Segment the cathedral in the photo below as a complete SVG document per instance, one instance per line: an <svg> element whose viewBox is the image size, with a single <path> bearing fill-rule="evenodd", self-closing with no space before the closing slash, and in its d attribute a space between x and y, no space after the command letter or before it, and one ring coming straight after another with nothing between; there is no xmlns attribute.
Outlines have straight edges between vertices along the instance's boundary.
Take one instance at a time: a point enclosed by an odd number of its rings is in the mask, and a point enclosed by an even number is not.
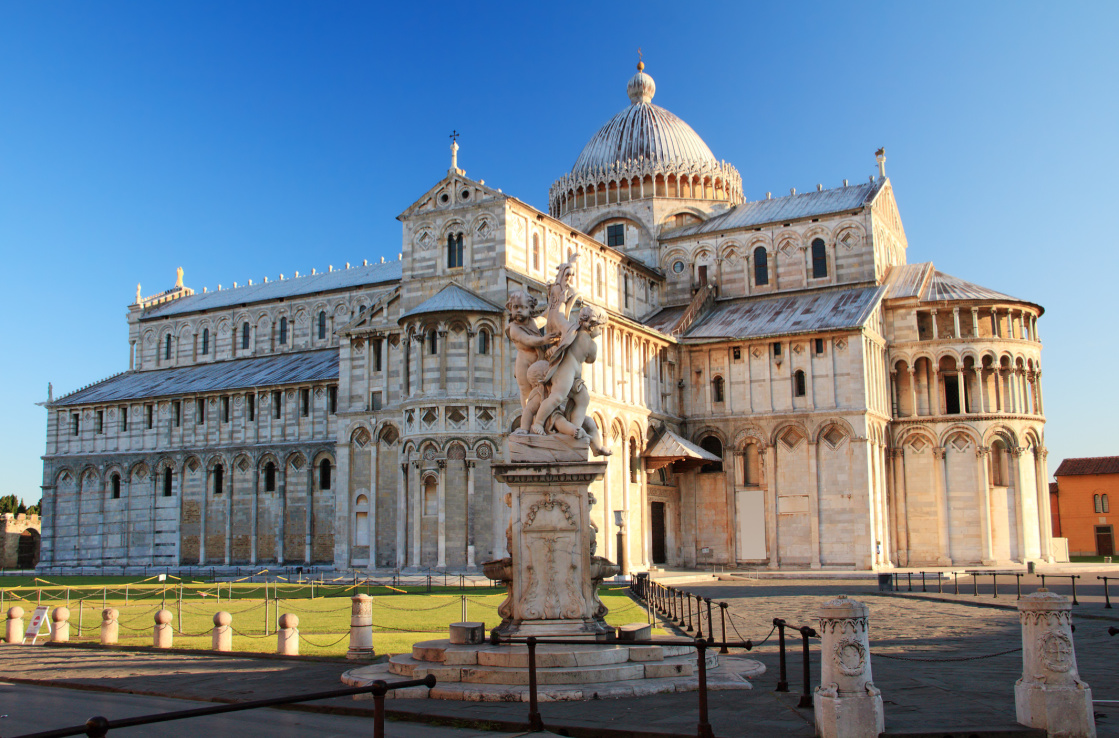
<svg viewBox="0 0 1119 738"><path fill-rule="evenodd" d="M128 308L128 370L47 402L40 568L313 565L344 571L475 571L506 554L506 491L490 472L521 420L508 313L526 307L509 296L523 291L541 301L561 262L574 262L573 285L584 301L605 313L596 360L585 371L593 418L611 455L604 479L591 485L599 554L634 572L659 567L737 567L799 570L1002 564L1052 560L1037 305L941 272L929 261L913 263L881 149L869 180L749 200L736 167L719 159L685 121L653 103L655 83L640 64L627 87L629 103L590 138L570 170L555 180L543 211L465 174L453 143L450 170L403 212L401 258L195 292L179 276L173 288L136 299Z"/></svg>

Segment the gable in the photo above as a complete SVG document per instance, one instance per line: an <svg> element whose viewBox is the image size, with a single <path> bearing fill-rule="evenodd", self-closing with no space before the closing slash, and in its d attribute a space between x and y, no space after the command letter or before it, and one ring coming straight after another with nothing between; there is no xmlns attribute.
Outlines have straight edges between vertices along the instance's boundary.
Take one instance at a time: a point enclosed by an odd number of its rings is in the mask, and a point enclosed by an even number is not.
<svg viewBox="0 0 1119 738"><path fill-rule="evenodd" d="M472 206L480 202L501 200L507 197L499 191L488 187L482 182L472 180L461 174L457 170L450 173L418 199L397 217L403 221L414 217L419 214L432 213L439 211L445 211Z"/></svg>

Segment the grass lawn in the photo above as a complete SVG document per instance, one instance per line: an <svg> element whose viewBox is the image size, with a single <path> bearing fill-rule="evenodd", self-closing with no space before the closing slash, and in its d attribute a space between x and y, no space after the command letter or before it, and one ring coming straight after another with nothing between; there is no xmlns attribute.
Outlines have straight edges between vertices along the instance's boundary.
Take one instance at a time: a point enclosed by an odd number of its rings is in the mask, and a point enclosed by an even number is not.
<svg viewBox="0 0 1119 738"><path fill-rule="evenodd" d="M264 584L238 583L217 585L210 583L183 584L181 601L179 584L136 584L134 579L117 582L74 577L70 583L51 577L52 587L39 582L37 586L12 587L3 581L3 608L18 604L30 613L38 602L54 607L65 604L70 610L70 636L74 642L98 642L103 604L119 609L120 645L151 645L153 618L164 602L173 615L175 648L210 649L213 614L224 610L232 615L234 651L275 653L276 646L275 624L280 614L293 613L300 617L301 654L341 657L347 649L353 586L316 584L314 600L308 584L270 584L266 601ZM462 619L462 603L465 596L468 620L484 621L488 630L500 622L496 609L505 596L504 591L488 588L433 587L430 594L424 586L397 588L359 585L356 590L373 596L374 646L378 654L409 652L414 642L446 637L449 624ZM600 597L610 610L606 621L613 625L647 621L646 612L619 587L600 587Z"/></svg>

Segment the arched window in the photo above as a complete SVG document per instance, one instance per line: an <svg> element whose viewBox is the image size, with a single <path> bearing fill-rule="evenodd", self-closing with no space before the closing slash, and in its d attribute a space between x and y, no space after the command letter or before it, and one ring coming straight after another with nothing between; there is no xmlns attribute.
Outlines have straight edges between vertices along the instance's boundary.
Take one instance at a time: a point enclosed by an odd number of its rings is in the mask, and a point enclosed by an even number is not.
<svg viewBox="0 0 1119 738"><path fill-rule="evenodd" d="M318 318L318 336L319 340L324 340L326 337L326 333L327 317L325 311L320 311Z"/></svg>
<svg viewBox="0 0 1119 738"><path fill-rule="evenodd" d="M433 355L437 354L438 350L438 335L436 329L430 329L428 335L429 353Z"/></svg>
<svg viewBox="0 0 1119 738"><path fill-rule="evenodd" d="M812 274L813 278L822 278L827 277L827 263L825 242L818 238L813 240L811 245L812 261Z"/></svg>
<svg viewBox="0 0 1119 738"><path fill-rule="evenodd" d="M266 463L264 471L265 491L271 492L276 490L276 465L270 461Z"/></svg>
<svg viewBox="0 0 1119 738"><path fill-rule="evenodd" d="M743 481L745 486L760 486L760 458L757 444L750 443L746 445L743 457L743 469L744 477Z"/></svg>
<svg viewBox="0 0 1119 738"><path fill-rule="evenodd" d="M248 350L250 346L251 331L249 322L244 322L241 329L242 333L241 338L241 346L242 350Z"/></svg>
<svg viewBox="0 0 1119 738"><path fill-rule="evenodd" d="M319 465L319 488L322 490L329 490L331 482L331 464L329 459L323 458Z"/></svg>
<svg viewBox="0 0 1119 738"><path fill-rule="evenodd" d="M171 497L172 495L173 473L171 467L165 467L163 475L163 497Z"/></svg>
<svg viewBox="0 0 1119 738"><path fill-rule="evenodd" d="M112 499L119 499L121 495L121 480L120 475L114 473L111 478L111 495Z"/></svg>
<svg viewBox="0 0 1119 738"><path fill-rule="evenodd" d="M804 370L797 370L794 375L794 395L797 397L803 397L806 393L806 382Z"/></svg>
<svg viewBox="0 0 1119 738"><path fill-rule="evenodd" d="M1005 446L1002 441L996 440L991 444L990 451L990 482L992 486L1008 486L1006 476L1006 460L1005 456L1006 452Z"/></svg>
<svg viewBox="0 0 1119 738"><path fill-rule="evenodd" d="M541 265L540 242L539 234L533 234L532 247L532 268L535 270L541 270Z"/></svg>
<svg viewBox="0 0 1119 738"><path fill-rule="evenodd" d="M355 513L354 546L369 546L368 514L368 498L364 495L359 495L355 501Z"/></svg>
<svg viewBox="0 0 1119 738"><path fill-rule="evenodd" d="M639 483L640 460L638 456L637 446L637 442L635 438L631 438L629 442L629 461L630 483Z"/></svg>
<svg viewBox="0 0 1119 738"><path fill-rule="evenodd" d="M1110 513L1109 506L1109 502L1107 494L1103 494L1101 499L1102 501L1102 513Z"/></svg>
<svg viewBox="0 0 1119 738"><path fill-rule="evenodd" d="M429 476L424 481L423 508L423 516L433 516L438 514L438 505L437 482L434 476Z"/></svg>
<svg viewBox="0 0 1119 738"><path fill-rule="evenodd" d="M700 445L702 449L719 458L718 462L712 461L704 464L700 469L700 473L723 472L722 453L722 445L719 439L714 436L707 436L701 440Z"/></svg>
<svg viewBox="0 0 1119 738"><path fill-rule="evenodd" d="M1093 496L1094 506L1094 512L1098 514L1103 512L1101 495L1097 494Z"/></svg>
<svg viewBox="0 0 1119 738"><path fill-rule="evenodd" d="M213 469L213 492L214 496L223 494L224 488L224 470L222 464L217 464Z"/></svg>
<svg viewBox="0 0 1119 738"><path fill-rule="evenodd" d="M168 334L165 339L165 344L164 359L170 362L171 356L172 336Z"/></svg>
<svg viewBox="0 0 1119 738"><path fill-rule="evenodd" d="M754 263L755 286L763 286L768 284L768 260L767 253L764 247L759 246L753 251Z"/></svg>
<svg viewBox="0 0 1119 738"><path fill-rule="evenodd" d="M279 343L282 345L287 343L288 325L287 317L281 317L279 325Z"/></svg>
<svg viewBox="0 0 1119 738"><path fill-rule="evenodd" d="M204 328L202 333L201 350L202 355L208 355L209 336L209 332L208 328Z"/></svg>
<svg viewBox="0 0 1119 738"><path fill-rule="evenodd" d="M720 376L715 376L712 381L712 385L713 403L722 403L725 401L724 392L724 379Z"/></svg>
<svg viewBox="0 0 1119 738"><path fill-rule="evenodd" d="M463 266L463 233L448 234L447 253L447 264L448 268L458 268Z"/></svg>
<svg viewBox="0 0 1119 738"><path fill-rule="evenodd" d="M490 347L490 337L488 331L485 329L479 330L478 339L477 353L483 355L488 354Z"/></svg>

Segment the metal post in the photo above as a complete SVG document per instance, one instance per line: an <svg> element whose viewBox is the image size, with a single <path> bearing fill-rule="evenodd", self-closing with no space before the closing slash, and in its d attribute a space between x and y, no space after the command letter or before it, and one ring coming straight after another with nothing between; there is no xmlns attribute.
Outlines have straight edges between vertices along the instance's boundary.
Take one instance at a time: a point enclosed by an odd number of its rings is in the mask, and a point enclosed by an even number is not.
<svg viewBox="0 0 1119 738"><path fill-rule="evenodd" d="M683 592L682 597L687 601L687 625L685 630L689 632L693 631L692 616L692 602L690 594L685 595Z"/></svg>
<svg viewBox="0 0 1119 738"><path fill-rule="evenodd" d="M706 674L706 645L702 640L697 638L696 645L697 651L698 673L699 711L699 722L697 728L697 738L715 738L708 717L707 683Z"/></svg>
<svg viewBox="0 0 1119 738"><path fill-rule="evenodd" d="M725 627L726 621L726 616L728 605L726 602L720 602L721 626L721 639L723 644L720 649L719 654L728 654L729 651L726 645L727 638L726 637L726 631Z"/></svg>
<svg viewBox="0 0 1119 738"><path fill-rule="evenodd" d="M994 598L998 598L997 583L997 572L992 572L993 584L993 594Z"/></svg>
<svg viewBox="0 0 1119 738"><path fill-rule="evenodd" d="M82 635L82 624L84 604L84 600L79 599L79 604L78 634L79 639ZM0 610L3 610L2 605L0 605Z"/></svg>
<svg viewBox="0 0 1119 738"><path fill-rule="evenodd" d="M938 593L943 593L943 589L942 572L938 571L937 573L938 581Z"/></svg>
<svg viewBox="0 0 1119 738"><path fill-rule="evenodd" d="M1022 573L1016 573L1016 581L1017 599L1020 600L1021 598L1021 579Z"/></svg>
<svg viewBox="0 0 1119 738"><path fill-rule="evenodd" d="M974 597L978 597L979 593L978 592L978 572L974 572L972 575L973 581Z"/></svg>
<svg viewBox="0 0 1119 738"><path fill-rule="evenodd" d="M786 650L785 631L786 623L785 619L775 618L772 623L777 627L779 636L779 679L775 691L780 692L789 692L787 677Z"/></svg>
<svg viewBox="0 0 1119 738"><path fill-rule="evenodd" d="M1046 581L1046 575L1042 574L1040 575L1042 583L1042 585L1041 583L1042 588L1046 588L1046 584L1045 579Z"/></svg>
<svg viewBox="0 0 1119 738"><path fill-rule="evenodd" d="M461 595L462 622L466 622L468 618L467 617L467 604L465 595Z"/></svg>
<svg viewBox="0 0 1119 738"><path fill-rule="evenodd" d="M958 572L953 572L954 580L954 593L959 596L958 579Z"/></svg>
<svg viewBox="0 0 1119 738"><path fill-rule="evenodd" d="M541 716L538 709L537 680L536 663L536 636L529 636L527 639L529 678L529 695L530 699L529 720L529 729L534 732L543 730L543 725Z"/></svg>
<svg viewBox="0 0 1119 738"><path fill-rule="evenodd" d="M697 639L703 639L702 626L702 603L703 599L701 595L696 595L696 621L697 627L695 635Z"/></svg>
<svg viewBox="0 0 1119 738"><path fill-rule="evenodd" d="M1079 605L1077 598L1076 593L1076 586L1075 582L1079 577L1079 575L1073 575L1070 577L1072 584L1072 592L1073 598L1072 605Z"/></svg>
<svg viewBox="0 0 1119 738"><path fill-rule="evenodd" d="M1104 580L1105 602L1105 609L1113 609L1110 601L1108 585L1108 577L1102 576L1097 576L1098 581L1100 579ZM0 605L0 609L2 609L2 605Z"/></svg>
<svg viewBox="0 0 1119 738"><path fill-rule="evenodd" d="M707 606L708 632L708 639L712 642L714 641L713 632L712 604L711 598L705 598ZM725 634L724 636L724 643L725 641Z"/></svg>
<svg viewBox="0 0 1119 738"><path fill-rule="evenodd" d="M921 573L921 582L922 592L927 592L925 578L926 572L922 570Z"/></svg>
<svg viewBox="0 0 1119 738"><path fill-rule="evenodd" d="M126 607L129 603L129 584L126 583L126 588L125 586L126 592Z"/></svg>
<svg viewBox="0 0 1119 738"><path fill-rule="evenodd" d="M377 680L373 682L374 688L373 694L374 700L374 724L373 728L374 738L385 738L385 707L384 703L387 690L387 684L382 680Z"/></svg>
<svg viewBox="0 0 1119 738"><path fill-rule="evenodd" d="M812 628L808 626L803 626L799 629L802 637L803 657L803 693L798 703L798 707L803 708L809 708L813 707L813 701L811 696L810 649L809 638L817 635L816 631Z"/></svg>

